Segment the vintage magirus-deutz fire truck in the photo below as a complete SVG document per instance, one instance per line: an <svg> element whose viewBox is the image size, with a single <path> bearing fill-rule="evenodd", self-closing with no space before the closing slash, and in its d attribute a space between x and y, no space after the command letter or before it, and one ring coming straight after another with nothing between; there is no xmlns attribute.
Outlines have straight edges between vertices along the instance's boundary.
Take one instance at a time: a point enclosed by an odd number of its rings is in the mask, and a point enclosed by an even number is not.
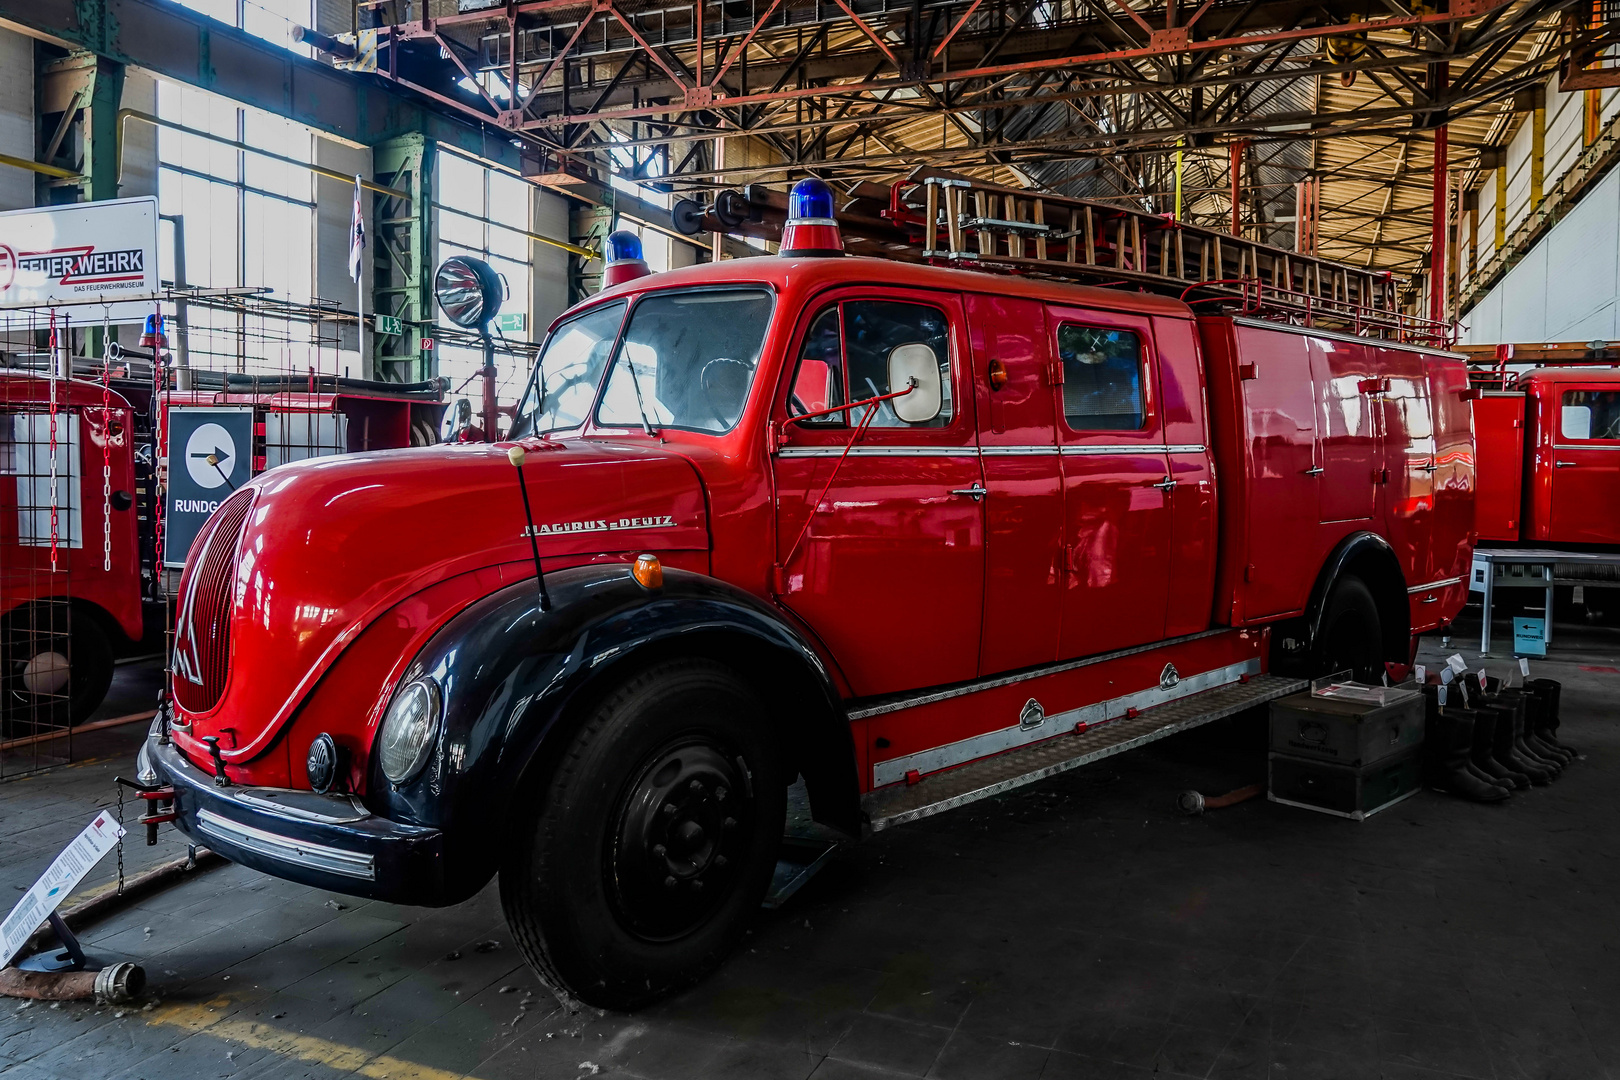
<svg viewBox="0 0 1620 1080"><path fill-rule="evenodd" d="M1445 625L1463 605L1473 522L1471 409L1463 362L1442 351L1195 310L1175 298L842 254L831 192L814 180L795 189L780 253L636 277L634 252L608 267L608 287L554 323L506 443L397 450L295 464L257 478L224 502L193 549L180 594L172 699L143 750L142 770L190 836L240 863L328 890L434 906L469 898L498 873L503 907L526 956L550 980L596 1006L633 1007L695 980L719 962L765 894L783 832L786 791L801 778L815 820L852 835L909 821L1258 704L1300 686L1297 674L1409 662L1418 634Z"/></svg>

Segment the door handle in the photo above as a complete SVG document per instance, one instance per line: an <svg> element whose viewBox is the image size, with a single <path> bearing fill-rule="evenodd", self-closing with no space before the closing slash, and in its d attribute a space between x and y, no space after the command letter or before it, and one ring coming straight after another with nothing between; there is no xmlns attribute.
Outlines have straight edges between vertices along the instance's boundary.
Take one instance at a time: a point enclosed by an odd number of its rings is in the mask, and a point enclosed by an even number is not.
<svg viewBox="0 0 1620 1080"><path fill-rule="evenodd" d="M972 487L964 489L952 489L949 494L969 497L975 500L976 502L982 500L989 492L976 481Z"/></svg>
<svg viewBox="0 0 1620 1080"><path fill-rule="evenodd" d="M1168 491L1174 488L1178 482L1167 475L1163 481L1156 483L1150 486L1158 489Z"/></svg>
<svg viewBox="0 0 1620 1080"><path fill-rule="evenodd" d="M1554 462L1556 468L1573 467L1578 465L1578 462L1558 460Z"/></svg>
<svg viewBox="0 0 1620 1080"><path fill-rule="evenodd" d="M1427 604L1438 602L1439 598L1437 595L1431 594L1424 598L1421 602Z"/></svg>
<svg viewBox="0 0 1620 1080"><path fill-rule="evenodd" d="M1326 471L1322 466L1317 466L1306 470L1305 469L1304 474L1310 476L1316 476L1321 475Z"/></svg>
<svg viewBox="0 0 1620 1080"><path fill-rule="evenodd" d="M1437 471L1438 465L1432 462L1430 462L1421 467L1424 472L1431 473Z"/></svg>

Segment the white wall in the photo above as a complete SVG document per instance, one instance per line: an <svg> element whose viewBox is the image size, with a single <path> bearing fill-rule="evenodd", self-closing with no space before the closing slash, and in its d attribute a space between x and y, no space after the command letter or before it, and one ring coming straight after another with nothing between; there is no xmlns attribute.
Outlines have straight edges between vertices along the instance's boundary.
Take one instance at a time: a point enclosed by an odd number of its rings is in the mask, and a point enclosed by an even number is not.
<svg viewBox="0 0 1620 1080"><path fill-rule="evenodd" d="M1617 316L1617 297L1620 293L1620 170L1606 175L1463 319L1466 330L1461 339L1470 344L1584 341L1596 339L1620 340L1620 320ZM1481 232L1486 232L1482 209Z"/></svg>
<svg viewBox="0 0 1620 1080"><path fill-rule="evenodd" d="M35 159L34 112L34 41L26 36L0 27L0 152L30 161ZM26 170L0 165L0 211L28 208L35 206L35 174Z"/></svg>

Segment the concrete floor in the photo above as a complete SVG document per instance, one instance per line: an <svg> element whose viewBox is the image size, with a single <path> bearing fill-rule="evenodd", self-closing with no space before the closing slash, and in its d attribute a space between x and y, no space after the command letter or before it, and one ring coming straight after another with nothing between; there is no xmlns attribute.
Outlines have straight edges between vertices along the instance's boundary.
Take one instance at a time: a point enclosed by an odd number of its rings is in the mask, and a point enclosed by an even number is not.
<svg viewBox="0 0 1620 1080"><path fill-rule="evenodd" d="M744 948L715 976L689 993L635 1016L564 1011L522 963L502 922L493 889L454 909L410 909L324 894L232 866L216 870L102 923L84 936L94 951L144 963L153 986L143 1007L0 1003L0 1076L7 1080L363 1077L426 1080L603 1076L734 1077L1214 1078L1620 1078L1620 934L1613 915L1620 882L1620 729L1612 722L1620 685L1620 631L1559 629L1558 658L1536 664L1536 673L1565 680L1563 737L1585 752L1557 783L1487 808L1424 793L1361 825L1258 801L1190 820L1174 812L1174 794L1189 786L1216 793L1259 778L1261 754L1228 749L1211 728L891 833L848 851L779 912L761 914ZM133 730L99 759L0 786L0 897L15 895L111 794L110 776L129 767ZM129 865L175 855L174 839L152 850L131 837ZM87 887L111 876L111 856Z"/></svg>

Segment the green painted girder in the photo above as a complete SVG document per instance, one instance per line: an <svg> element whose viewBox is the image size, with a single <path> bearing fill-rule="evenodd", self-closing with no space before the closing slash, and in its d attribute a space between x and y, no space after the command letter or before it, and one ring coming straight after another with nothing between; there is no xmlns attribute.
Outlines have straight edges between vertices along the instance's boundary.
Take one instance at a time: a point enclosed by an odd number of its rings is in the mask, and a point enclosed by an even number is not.
<svg viewBox="0 0 1620 1080"><path fill-rule="evenodd" d="M223 96L309 126L327 134L367 146L408 133L417 133L516 170L519 156L510 136L437 110L371 77L341 72L175 4L141 0L0 0L0 19L29 32Z"/></svg>

